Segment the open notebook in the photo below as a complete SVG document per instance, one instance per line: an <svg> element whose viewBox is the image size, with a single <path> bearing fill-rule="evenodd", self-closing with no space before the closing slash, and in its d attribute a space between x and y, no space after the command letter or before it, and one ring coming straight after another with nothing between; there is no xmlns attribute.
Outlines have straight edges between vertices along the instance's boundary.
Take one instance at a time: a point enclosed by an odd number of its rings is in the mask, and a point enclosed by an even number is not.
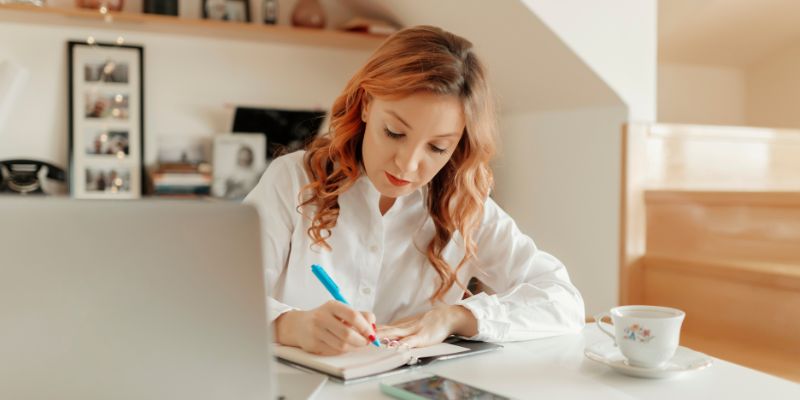
<svg viewBox="0 0 800 400"><path fill-rule="evenodd" d="M411 349L368 346L353 352L335 356L323 356L311 354L295 347L275 345L275 353L278 358L285 362L327 374L336 380L348 383L368 377L385 376L384 373L408 366L427 363L435 359L442 359L477 353L502 348L498 345L480 342L454 341L455 344L447 343L442 343L428 347Z"/></svg>

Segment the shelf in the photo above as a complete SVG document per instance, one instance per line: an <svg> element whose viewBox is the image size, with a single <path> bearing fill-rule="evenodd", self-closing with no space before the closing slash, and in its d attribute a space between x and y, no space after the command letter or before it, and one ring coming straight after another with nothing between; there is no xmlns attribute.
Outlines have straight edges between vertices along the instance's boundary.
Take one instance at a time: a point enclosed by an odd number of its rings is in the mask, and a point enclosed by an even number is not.
<svg viewBox="0 0 800 400"><path fill-rule="evenodd" d="M301 28L279 25L265 25L254 23L244 23L182 18L173 16L133 13L110 13L113 23L106 22L101 14L95 10L72 8L40 7L23 4L0 4L0 23L11 22L52 26L56 25L117 31L130 31L222 39L278 43L317 47L325 47L369 51L375 50L386 37L381 36L332 30L324 30Z"/></svg>

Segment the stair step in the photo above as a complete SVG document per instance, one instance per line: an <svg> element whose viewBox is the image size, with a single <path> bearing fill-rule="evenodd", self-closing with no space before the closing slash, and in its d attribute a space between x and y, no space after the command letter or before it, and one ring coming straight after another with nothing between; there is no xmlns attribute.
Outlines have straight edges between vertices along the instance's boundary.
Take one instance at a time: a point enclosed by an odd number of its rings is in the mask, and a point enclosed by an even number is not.
<svg viewBox="0 0 800 400"><path fill-rule="evenodd" d="M687 313L684 325L687 330L707 338L723 338L736 341L764 343L764 347L779 351L789 348L800 350L800 318L797 318L800 305L800 266L796 265L727 261L723 259L705 260L646 255L642 261L642 290L645 304L663 305L682 309Z"/></svg>
<svg viewBox="0 0 800 400"><path fill-rule="evenodd" d="M646 228L646 253L680 255L685 257L704 259L723 257L737 260L800 265L800 192L662 191L648 191L645 196Z"/></svg>
<svg viewBox="0 0 800 400"><path fill-rule="evenodd" d="M735 341L723 339L716 337L710 338L699 335L684 329L681 335L681 345L707 354L715 357L789 380L800 383L800 356L799 352L785 351L788 349L777 349L765 346L755 340L745 341Z"/></svg>

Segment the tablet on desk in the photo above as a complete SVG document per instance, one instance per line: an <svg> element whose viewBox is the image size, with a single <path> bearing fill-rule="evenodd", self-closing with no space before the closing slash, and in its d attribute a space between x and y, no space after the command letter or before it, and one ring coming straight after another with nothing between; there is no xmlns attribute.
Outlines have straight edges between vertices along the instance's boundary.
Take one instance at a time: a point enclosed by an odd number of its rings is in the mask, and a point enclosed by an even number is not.
<svg viewBox="0 0 800 400"><path fill-rule="evenodd" d="M413 374L414 376L399 380L388 381L380 383L380 388L382 392L398 399L405 400L506 400L510 398L501 395L441 376L426 374Z"/></svg>

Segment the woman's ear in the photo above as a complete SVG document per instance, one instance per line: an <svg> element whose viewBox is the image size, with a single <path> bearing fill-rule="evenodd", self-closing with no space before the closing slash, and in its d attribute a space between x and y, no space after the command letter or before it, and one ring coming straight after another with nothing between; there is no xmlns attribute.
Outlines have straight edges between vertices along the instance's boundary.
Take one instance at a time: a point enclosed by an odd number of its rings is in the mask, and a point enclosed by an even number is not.
<svg viewBox="0 0 800 400"><path fill-rule="evenodd" d="M361 113L361 118L364 123L366 123L368 118L370 103L371 105L371 98L369 95L365 95L362 102Z"/></svg>

